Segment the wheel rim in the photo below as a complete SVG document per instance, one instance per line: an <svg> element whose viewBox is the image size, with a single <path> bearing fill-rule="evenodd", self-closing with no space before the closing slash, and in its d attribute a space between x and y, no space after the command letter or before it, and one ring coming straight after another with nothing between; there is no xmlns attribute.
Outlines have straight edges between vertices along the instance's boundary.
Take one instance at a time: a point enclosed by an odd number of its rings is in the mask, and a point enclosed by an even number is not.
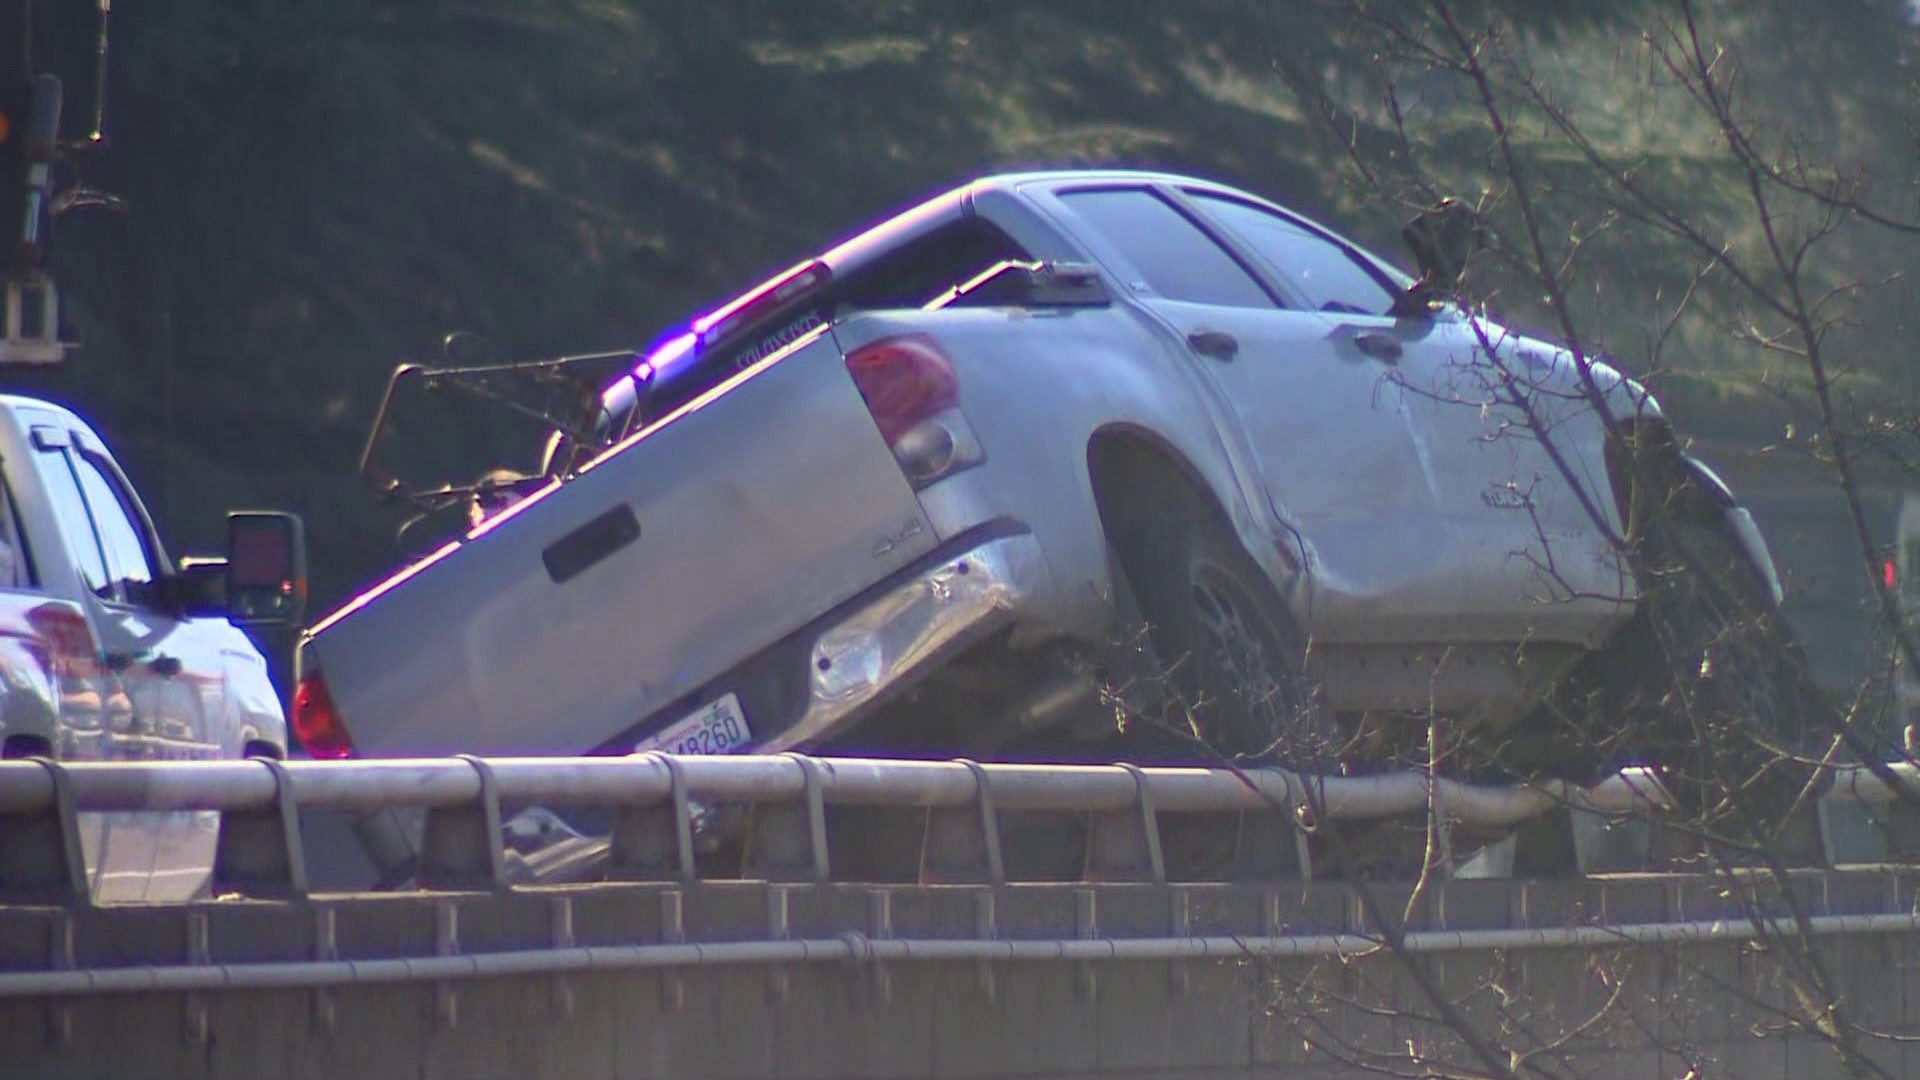
<svg viewBox="0 0 1920 1080"><path fill-rule="evenodd" d="M1198 634L1197 647L1219 690L1228 700L1208 712L1209 727L1201 733L1217 750L1239 758L1271 751L1290 729L1299 704L1283 637L1261 611L1257 602L1233 576L1209 565L1197 566L1190 585L1191 603Z"/></svg>

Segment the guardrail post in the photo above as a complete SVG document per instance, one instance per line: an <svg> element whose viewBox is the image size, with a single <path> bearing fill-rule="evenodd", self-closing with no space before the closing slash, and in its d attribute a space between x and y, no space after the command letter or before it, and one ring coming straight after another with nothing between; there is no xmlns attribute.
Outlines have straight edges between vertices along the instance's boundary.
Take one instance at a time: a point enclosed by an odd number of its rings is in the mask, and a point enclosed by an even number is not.
<svg viewBox="0 0 1920 1080"><path fill-rule="evenodd" d="M315 927L313 957L316 962L328 963L339 959L336 912L332 904L321 904L314 907ZM335 1032L336 1012L333 991L324 985L312 990L312 1017L315 1029L326 1036Z"/></svg>
<svg viewBox="0 0 1920 1080"><path fill-rule="evenodd" d="M457 755L477 772L480 792L474 801L464 805L430 808L425 816L419 864L419 882L428 888L498 890L506 886L501 816L493 773L487 762L471 755Z"/></svg>
<svg viewBox="0 0 1920 1080"><path fill-rule="evenodd" d="M189 1045L202 1046L208 1045L211 1036L209 1010L204 993L193 992L185 996L184 1036ZM203 966L211 963L210 944L210 928L207 914L203 912L192 912L187 917L187 961L189 965Z"/></svg>
<svg viewBox="0 0 1920 1080"><path fill-rule="evenodd" d="M70 971L76 967L74 918L71 911L63 909L54 914L50 928L49 971ZM46 1041L55 1046L65 1046L71 1044L73 1033L71 1000L63 997L49 997L48 1002Z"/></svg>
<svg viewBox="0 0 1920 1080"><path fill-rule="evenodd" d="M803 771L804 792L799 804L754 804L750 812L745 857L745 873L750 877L760 877L770 881L812 880L815 884L830 881L830 865L827 847L824 803L817 763L800 753L783 754Z"/></svg>
<svg viewBox="0 0 1920 1080"><path fill-rule="evenodd" d="M661 943L667 945L684 944L686 940L683 895L679 889L670 889L661 893ZM677 968L666 968L661 973L661 1004L663 1011L676 1013L684 1009L685 999L684 979Z"/></svg>
<svg viewBox="0 0 1920 1080"><path fill-rule="evenodd" d="M968 807L929 807L923 845L920 879L925 884L974 883L1003 884L1006 879L998 819L988 772L976 761L956 758L972 772L976 786L974 803Z"/></svg>
<svg viewBox="0 0 1920 1080"><path fill-rule="evenodd" d="M255 758L274 777L275 797L268 806L256 809L221 812L212 881L213 895L235 893L244 896L282 899L304 897L307 892L307 878L298 807L289 774L282 762L269 758Z"/></svg>
<svg viewBox="0 0 1920 1080"><path fill-rule="evenodd" d="M997 912L997 886L975 893L975 936L977 940L990 941L998 940ZM976 961L975 970L976 984L985 1001L991 1006L997 1003L997 980L992 962L988 960Z"/></svg>
<svg viewBox="0 0 1920 1080"><path fill-rule="evenodd" d="M573 949L575 941L572 898L567 896L557 896L551 900L551 944L557 950ZM572 1017L574 1009L574 998L572 982L564 975L555 975L550 988L550 1018L565 1020Z"/></svg>
<svg viewBox="0 0 1920 1080"><path fill-rule="evenodd" d="M1136 794L1134 805L1128 810L1093 813L1089 828L1083 877L1087 881L1144 881L1162 885L1166 879L1159 824L1146 778L1137 765L1121 764L1134 779Z"/></svg>
<svg viewBox="0 0 1920 1080"><path fill-rule="evenodd" d="M459 936L459 907L451 901L442 901L435 906L435 955L440 957L457 956L461 952ZM439 980L434 985L435 1016L436 1026L449 1030L456 1028L458 1019L457 998L454 984L448 980Z"/></svg>
<svg viewBox="0 0 1920 1080"><path fill-rule="evenodd" d="M875 941L890 940L893 936L891 891L885 887L872 889L868 898L868 939ZM885 962L876 958L870 964L871 982L875 998L882 1004L890 1003L893 996L891 974Z"/></svg>
<svg viewBox="0 0 1920 1080"><path fill-rule="evenodd" d="M1076 937L1080 940L1093 940L1099 937L1098 916L1098 893L1089 887L1075 890L1075 921ZM1083 1000L1092 1001L1098 997L1098 975L1091 961L1081 961L1076 966L1076 994Z"/></svg>
<svg viewBox="0 0 1920 1080"><path fill-rule="evenodd" d="M0 815L0 903L42 903L69 906L89 906L91 900L70 779L61 763L46 758L35 759L50 775L52 798L42 807Z"/></svg>
<svg viewBox="0 0 1920 1080"><path fill-rule="evenodd" d="M1172 937L1186 939L1192 937L1191 898L1188 888L1176 886L1169 891L1169 930ZM1189 964L1177 959L1169 963L1169 971L1171 991L1175 997L1186 995L1189 989Z"/></svg>
<svg viewBox="0 0 1920 1080"><path fill-rule="evenodd" d="M790 886L776 884L770 886L767 893L768 907L768 931L767 940L775 942L790 940ZM790 982L786 964L775 963L768 966L768 1001L777 1004L785 1002L789 994Z"/></svg>
<svg viewBox="0 0 1920 1080"><path fill-rule="evenodd" d="M698 876L692 837L691 808L682 767L672 756L653 750L642 756L658 760L669 773L670 799L664 804L618 807L609 844L608 878L613 880L678 881L689 884Z"/></svg>

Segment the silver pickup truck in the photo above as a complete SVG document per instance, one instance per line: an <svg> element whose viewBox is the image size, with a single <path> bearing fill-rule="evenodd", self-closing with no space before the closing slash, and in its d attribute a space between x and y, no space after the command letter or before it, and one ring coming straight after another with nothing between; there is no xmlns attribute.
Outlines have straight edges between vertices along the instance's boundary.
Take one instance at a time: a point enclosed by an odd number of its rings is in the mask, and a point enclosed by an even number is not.
<svg viewBox="0 0 1920 1080"><path fill-rule="evenodd" d="M0 756L68 762L237 759L246 756L284 757L287 747L286 719L263 654L239 626L265 627L296 620L305 589L299 520L283 514L247 511L230 515L227 557L173 561L123 471L99 436L76 414L47 400L0 394ZM213 867L219 815L199 812L82 813L77 838L91 898L101 902L179 900L203 894Z"/></svg>
<svg viewBox="0 0 1920 1080"><path fill-rule="evenodd" d="M301 646L294 729L314 756L765 751L1050 753L1110 735L1126 656L1150 655L1188 733L1233 756L1285 751L1289 736L1353 740L1369 723L1438 711L1482 731L1543 731L1533 763L1546 771L1590 771L1615 749L1556 727L1646 636L1644 574L1620 553L1637 477L1667 477L1661 497L1729 559L1727 579L1756 611L1780 601L1776 571L1750 518L1707 468L1683 455L1647 393L1609 368L1477 319L1445 300L1444 259L1415 279L1309 220L1239 190L1189 177L1123 170L989 176L924 202L764 282L660 341L602 394L590 433L551 441L545 467L464 534L320 619Z"/></svg>

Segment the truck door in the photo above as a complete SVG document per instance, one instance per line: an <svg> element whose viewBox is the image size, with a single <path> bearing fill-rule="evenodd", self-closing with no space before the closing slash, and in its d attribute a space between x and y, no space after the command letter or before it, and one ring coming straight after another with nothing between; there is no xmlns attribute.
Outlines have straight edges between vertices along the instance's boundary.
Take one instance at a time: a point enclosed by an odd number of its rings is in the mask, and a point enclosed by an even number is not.
<svg viewBox="0 0 1920 1080"><path fill-rule="evenodd" d="M1391 538L1410 553L1418 548L1432 575L1459 599L1440 628L1447 639L1511 639L1518 614L1530 625L1526 636L1585 639L1600 611L1572 597L1601 597L1621 591L1620 571L1571 485L1578 481L1598 506L1609 501L1599 418L1574 388L1554 385L1553 365L1510 333L1485 323L1479 330L1455 309L1402 317L1391 311L1401 287L1339 239L1264 206L1214 189L1183 189L1182 197L1285 282L1303 306L1327 315L1344 363L1370 365L1395 384L1393 393L1417 444L1428 492L1406 530Z"/></svg>
<svg viewBox="0 0 1920 1080"><path fill-rule="evenodd" d="M108 755L117 760L179 760L218 757L221 743L208 702L219 698L220 668L195 639L191 625L164 608L157 589L167 567L150 522L115 463L95 437L83 429L34 428L35 464L53 502L85 591L84 599L108 668L117 673L130 708L110 736ZM109 889L114 899L158 899L149 887L156 878L171 882L196 873L198 834L211 827L210 815L146 813L123 815L108 830Z"/></svg>
<svg viewBox="0 0 1920 1080"><path fill-rule="evenodd" d="M1358 616L1377 629L1383 612L1399 618L1454 610L1459 602L1457 582L1434 580L1440 549L1427 542L1435 495L1427 462L1401 389L1381 361L1341 337L1336 321L1286 295L1173 191L1150 186L1103 186L1058 188L1053 204L1080 219L1074 234L1084 237L1137 301L1171 325L1204 380L1210 384L1247 445L1275 511L1303 536L1318 572L1309 630L1335 641Z"/></svg>

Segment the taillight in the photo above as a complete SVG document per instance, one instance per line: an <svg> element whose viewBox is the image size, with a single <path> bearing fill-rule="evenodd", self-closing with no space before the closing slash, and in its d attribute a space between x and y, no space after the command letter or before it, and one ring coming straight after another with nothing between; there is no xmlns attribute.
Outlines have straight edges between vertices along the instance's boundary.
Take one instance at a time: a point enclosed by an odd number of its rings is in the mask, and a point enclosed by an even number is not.
<svg viewBox="0 0 1920 1080"><path fill-rule="evenodd" d="M857 348L846 356L847 367L879 430L903 470L916 489L983 461L985 456L959 405L959 386L952 362L931 339L920 334L882 339Z"/></svg>
<svg viewBox="0 0 1920 1080"><path fill-rule="evenodd" d="M321 672L315 671L301 677L294 694L292 724L295 737L311 757L317 759L341 759L351 756L353 749L351 738L334 705Z"/></svg>

